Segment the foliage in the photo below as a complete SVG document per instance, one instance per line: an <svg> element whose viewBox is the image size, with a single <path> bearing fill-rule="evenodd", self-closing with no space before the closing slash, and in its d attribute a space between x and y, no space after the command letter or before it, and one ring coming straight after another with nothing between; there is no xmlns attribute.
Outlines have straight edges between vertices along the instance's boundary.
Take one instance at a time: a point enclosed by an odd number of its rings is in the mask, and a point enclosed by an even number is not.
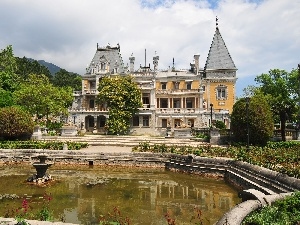
<svg viewBox="0 0 300 225"><path fill-rule="evenodd" d="M9 208L7 211L5 217L15 217L18 223L22 225L26 225L30 224L25 220L29 220L29 219L33 220L48 221L52 221L53 219L53 213L50 209L50 203L52 199L51 195L49 195L45 193L42 199L42 202L37 202L40 207L35 210L35 208L31 206L31 202L26 199L22 199L22 206L14 210L14 209L10 210Z"/></svg>
<svg viewBox="0 0 300 225"><path fill-rule="evenodd" d="M53 82L54 86L61 87L66 87L66 86L70 87L74 90L81 90L82 86L82 80L80 75L73 73L67 71L63 69L62 69L58 72L57 72L53 78L52 84Z"/></svg>
<svg viewBox="0 0 300 225"><path fill-rule="evenodd" d="M141 92L131 76L118 76L114 77L103 77L100 81L98 88L99 94L97 98L100 104L107 104L109 111L109 117L106 124L109 132L115 134L119 134L126 133L130 125L129 122L133 115L137 112L139 107L142 107L141 96Z"/></svg>
<svg viewBox="0 0 300 225"><path fill-rule="evenodd" d="M195 134L195 138L200 138L205 140L203 141L209 141L209 135L208 135L204 133L199 133L201 132Z"/></svg>
<svg viewBox="0 0 300 225"><path fill-rule="evenodd" d="M48 130L48 132L51 131L56 131L54 132L59 133L59 130L62 128L63 124L64 123L60 122L54 121L55 122L49 121L47 126Z"/></svg>
<svg viewBox="0 0 300 225"><path fill-rule="evenodd" d="M29 75L32 74L45 75L50 81L52 78L52 76L48 68L42 65L36 60L32 60L25 57L22 58L16 57L17 68L16 72L22 81L23 80L27 80Z"/></svg>
<svg viewBox="0 0 300 225"><path fill-rule="evenodd" d="M267 206L261 209L262 210L255 211L249 215L245 218L242 224L247 225L249 224L254 225L273 224L280 225L292 225L299 224L300 222L300 192L296 192L291 195L285 198L286 199L276 201L272 206Z"/></svg>
<svg viewBox="0 0 300 225"><path fill-rule="evenodd" d="M27 112L22 109L18 107L6 107L0 109L0 137L1 137L5 140L21 140L28 139L32 136L34 124L31 117Z"/></svg>
<svg viewBox="0 0 300 225"><path fill-rule="evenodd" d="M108 213L107 215L100 215L99 222L100 225L130 225L130 219L127 217L123 217L121 214L120 209L119 211L118 207L114 207L112 213Z"/></svg>
<svg viewBox="0 0 300 225"><path fill-rule="evenodd" d="M242 98L235 103L233 107L233 111L231 117L231 128L235 138L237 142L247 142L248 134L248 126L249 128L249 143L255 145L265 145L273 135L274 124L271 110L266 98L261 94L257 93L250 98L248 103L246 98ZM249 108L247 109L247 103Z"/></svg>
<svg viewBox="0 0 300 225"><path fill-rule="evenodd" d="M31 74L26 81L21 84L18 90L14 92L14 98L16 103L22 106L28 110L31 114L38 118L46 117L47 123L49 115L56 116L62 115L68 113L67 109L71 104L73 99L72 92L71 88L67 87L61 88L55 87L51 84L46 76L42 75L37 75Z"/></svg>
<svg viewBox="0 0 300 225"><path fill-rule="evenodd" d="M67 144L69 150L79 150L82 148L86 148L89 144L85 142L77 142L65 141L67 142L59 141L36 141L30 140L32 141L4 141L0 142L0 149L39 149L58 150L62 150L65 143L66 144Z"/></svg>
<svg viewBox="0 0 300 225"><path fill-rule="evenodd" d="M12 92L5 90L0 87L0 97L1 95L0 102L0 108L14 105L13 97L12 96Z"/></svg>
<svg viewBox="0 0 300 225"><path fill-rule="evenodd" d="M295 85L298 84L297 87L299 87L299 79L295 81L293 73L289 73L284 70L274 69L270 70L268 74L262 74L256 77L255 81L260 84L260 89L267 97L273 113L275 115L279 118L281 126L281 132L282 140L286 142L285 131L285 127L287 119L293 120L295 114L297 110L297 98L299 97L297 91L295 91Z"/></svg>
<svg viewBox="0 0 300 225"><path fill-rule="evenodd" d="M267 168L293 177L300 178L300 165L299 167L300 154L299 150L300 146L300 142L286 142L286 144L282 144L278 143L270 142L264 147L255 146L251 146L248 152L245 146L212 147L210 144L200 145L196 147L188 146L183 146L171 145L169 146L156 144L152 145L148 142L142 142L137 146L136 146L131 150L139 152L167 153L172 153L185 155L192 154L203 157L224 157L231 158Z"/></svg>
<svg viewBox="0 0 300 225"><path fill-rule="evenodd" d="M223 121L217 120L215 122L215 127L222 130L225 129L226 129L226 125Z"/></svg>
<svg viewBox="0 0 300 225"><path fill-rule="evenodd" d="M18 84L18 78L16 73L17 67L16 61L13 52L12 46L7 46L6 49L1 50L0 53L0 88L11 92L15 90Z"/></svg>

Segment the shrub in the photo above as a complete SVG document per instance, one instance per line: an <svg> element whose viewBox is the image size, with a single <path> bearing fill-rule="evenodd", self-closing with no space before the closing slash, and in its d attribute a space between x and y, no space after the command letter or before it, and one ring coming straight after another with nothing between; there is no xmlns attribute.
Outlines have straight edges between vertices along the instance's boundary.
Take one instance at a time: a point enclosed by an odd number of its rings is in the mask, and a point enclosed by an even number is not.
<svg viewBox="0 0 300 225"><path fill-rule="evenodd" d="M222 130L225 129L226 129L226 125L223 121L217 120L215 123L215 127Z"/></svg>
<svg viewBox="0 0 300 225"><path fill-rule="evenodd" d="M250 224L254 225L273 224L291 225L296 224L294 225L299 224L300 220L300 213L299 209L300 205L300 192L295 192L291 196L284 198L286 199L276 201L272 206L268 206L252 213L245 218L242 224L246 225Z"/></svg>
<svg viewBox="0 0 300 225"><path fill-rule="evenodd" d="M33 132L34 124L34 123L29 113L18 107L12 106L11 107L7 107L3 108L0 109L0 137L1 137L5 140L23 140L30 139L31 136Z"/></svg>

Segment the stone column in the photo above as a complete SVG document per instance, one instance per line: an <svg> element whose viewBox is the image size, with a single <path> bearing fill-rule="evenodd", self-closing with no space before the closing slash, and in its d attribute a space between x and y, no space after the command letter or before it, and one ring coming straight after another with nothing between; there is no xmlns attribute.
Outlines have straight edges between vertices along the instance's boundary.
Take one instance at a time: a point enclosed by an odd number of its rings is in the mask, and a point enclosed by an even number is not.
<svg viewBox="0 0 300 225"><path fill-rule="evenodd" d="M97 133L97 116L94 116L94 128L93 133Z"/></svg>

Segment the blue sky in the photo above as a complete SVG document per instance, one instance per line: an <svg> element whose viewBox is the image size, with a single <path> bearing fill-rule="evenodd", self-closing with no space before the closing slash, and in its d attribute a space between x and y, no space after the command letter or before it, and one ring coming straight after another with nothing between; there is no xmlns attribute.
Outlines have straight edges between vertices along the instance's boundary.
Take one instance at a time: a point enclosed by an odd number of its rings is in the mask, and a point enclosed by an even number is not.
<svg viewBox="0 0 300 225"><path fill-rule="evenodd" d="M42 0L0 0L0 50L8 45L12 45L16 56L25 56L36 59L42 59L55 64L70 71L83 74L87 65L91 60L96 50L97 42L101 46L120 44L122 57L125 64L129 63L128 57L133 53L136 58L136 69L139 64L144 62L144 49L147 49L147 63L152 63L152 58L156 52L160 57L158 69L165 69L172 65L172 60L174 56L176 69L187 69L193 60L193 54L200 53L200 66L204 67L207 56L215 30L215 17L219 17L219 29L230 53L238 69L236 91L237 96L242 95L242 89L254 83L255 76L265 73L274 68L290 71L300 63L300 0L294 0L133 0Z"/></svg>

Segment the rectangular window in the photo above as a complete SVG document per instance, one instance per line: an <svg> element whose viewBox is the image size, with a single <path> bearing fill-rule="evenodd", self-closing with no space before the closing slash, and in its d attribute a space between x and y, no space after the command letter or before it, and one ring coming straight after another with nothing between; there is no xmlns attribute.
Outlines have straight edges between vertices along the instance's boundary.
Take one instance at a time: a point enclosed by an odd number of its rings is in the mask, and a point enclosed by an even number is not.
<svg viewBox="0 0 300 225"><path fill-rule="evenodd" d="M193 103L192 99L186 99L186 108L193 108Z"/></svg>
<svg viewBox="0 0 300 225"><path fill-rule="evenodd" d="M161 98L160 101L160 108L168 108L168 99L165 99Z"/></svg>
<svg viewBox="0 0 300 225"><path fill-rule="evenodd" d="M90 89L96 89L96 82L95 81L91 81L90 84Z"/></svg>
<svg viewBox="0 0 300 225"><path fill-rule="evenodd" d="M94 117L89 117L88 121L89 127L94 127Z"/></svg>
<svg viewBox="0 0 300 225"><path fill-rule="evenodd" d="M94 99L91 99L89 103L89 108L94 108L95 104L95 103Z"/></svg>
<svg viewBox="0 0 300 225"><path fill-rule="evenodd" d="M144 93L143 92L142 97L143 104L150 104L150 100L149 93Z"/></svg>
<svg viewBox="0 0 300 225"><path fill-rule="evenodd" d="M186 85L186 89L190 90L192 85L191 81L190 83L189 81Z"/></svg>
<svg viewBox="0 0 300 225"><path fill-rule="evenodd" d="M149 116L143 116L143 126L145 127L149 127Z"/></svg>
<svg viewBox="0 0 300 225"><path fill-rule="evenodd" d="M181 103L180 99L173 99L173 108L181 108L181 104L179 103Z"/></svg>
<svg viewBox="0 0 300 225"><path fill-rule="evenodd" d="M205 88L207 87L203 86L202 85L202 89L205 93Z"/></svg>
<svg viewBox="0 0 300 225"><path fill-rule="evenodd" d="M161 89L165 90L166 88L166 83L161 83Z"/></svg>
<svg viewBox="0 0 300 225"><path fill-rule="evenodd" d="M225 99L226 97L226 89L224 88L218 88L217 91L217 98L220 99Z"/></svg>
<svg viewBox="0 0 300 225"><path fill-rule="evenodd" d="M133 126L139 126L139 116L133 116Z"/></svg>
<svg viewBox="0 0 300 225"><path fill-rule="evenodd" d="M179 89L179 82L174 82L174 89L177 89L175 90Z"/></svg>
<svg viewBox="0 0 300 225"><path fill-rule="evenodd" d="M162 119L162 128L167 128L167 119Z"/></svg>

